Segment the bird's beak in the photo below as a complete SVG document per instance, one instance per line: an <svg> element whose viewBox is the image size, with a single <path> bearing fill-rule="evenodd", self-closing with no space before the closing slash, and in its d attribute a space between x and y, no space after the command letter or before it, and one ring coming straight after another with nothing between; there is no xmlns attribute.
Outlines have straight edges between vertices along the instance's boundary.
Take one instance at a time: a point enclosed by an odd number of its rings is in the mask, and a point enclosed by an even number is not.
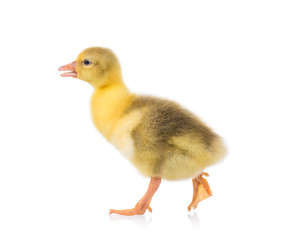
<svg viewBox="0 0 281 240"><path fill-rule="evenodd" d="M75 61L73 62L68 64L60 67L58 70L59 71L69 71L71 72L66 72L61 74L61 76L66 77L77 77L76 66L77 62Z"/></svg>

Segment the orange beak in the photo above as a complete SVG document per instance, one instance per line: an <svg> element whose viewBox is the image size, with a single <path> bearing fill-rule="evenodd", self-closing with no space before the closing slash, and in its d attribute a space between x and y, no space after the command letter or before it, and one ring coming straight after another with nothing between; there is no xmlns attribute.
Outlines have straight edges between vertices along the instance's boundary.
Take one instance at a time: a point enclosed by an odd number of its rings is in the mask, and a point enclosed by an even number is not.
<svg viewBox="0 0 281 240"><path fill-rule="evenodd" d="M59 71L70 71L68 72L62 73L61 76L66 77L77 77L76 66L77 62L75 61L73 62L68 64L60 67L58 70Z"/></svg>

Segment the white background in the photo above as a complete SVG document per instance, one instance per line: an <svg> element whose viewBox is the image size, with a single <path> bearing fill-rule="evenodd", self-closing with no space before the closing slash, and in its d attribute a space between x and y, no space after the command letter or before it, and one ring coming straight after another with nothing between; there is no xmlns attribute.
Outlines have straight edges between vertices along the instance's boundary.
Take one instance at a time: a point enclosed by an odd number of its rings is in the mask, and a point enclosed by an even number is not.
<svg viewBox="0 0 281 240"><path fill-rule="evenodd" d="M280 239L280 170L281 118L280 114L281 14L280 1L237 0L233 1L82 1L27 1L2 1L0 5L1 42L0 47L0 115L0 239L61 239L251 239L258 237L269 239ZM89 100L93 90L91 86L77 79L60 77L57 68L74 60L81 50L91 46L102 46L111 48L118 56L122 65L124 80L132 91L170 98L177 101L198 115L217 132L225 138L229 151L225 161L206 170L211 175L208 179L214 196L200 203L195 212L188 213L187 207L192 198L192 185L190 180L174 182L163 181L151 204L153 214L147 213L143 216L127 217L107 214L110 208L120 209L133 207L146 190L149 182L101 136L93 126L90 115Z"/></svg>

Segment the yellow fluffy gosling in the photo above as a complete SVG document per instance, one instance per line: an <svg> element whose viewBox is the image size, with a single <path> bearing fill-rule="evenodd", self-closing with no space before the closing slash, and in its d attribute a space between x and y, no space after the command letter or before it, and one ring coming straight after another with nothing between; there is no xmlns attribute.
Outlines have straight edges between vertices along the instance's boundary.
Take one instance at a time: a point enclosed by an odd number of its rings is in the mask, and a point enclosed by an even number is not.
<svg viewBox="0 0 281 240"><path fill-rule="evenodd" d="M131 93L125 85L122 79L121 68L118 59L111 50L99 47L90 47L81 52L75 61L59 68L59 71L69 71L60 75L78 78L91 84L95 89L91 99L91 108L94 124L104 137L118 149L125 157L131 161L142 175L152 178L147 191L134 208L123 210L110 210L110 213L125 215L144 214L146 210L153 211L149 205L154 194L160 185L161 179L174 180L193 178L193 199L188 207L189 211L196 208L198 203L212 195L208 182L203 176L209 176L203 170L207 167L221 160L226 152L224 145L220 137L207 126L196 116L173 101L149 96L140 96Z"/></svg>

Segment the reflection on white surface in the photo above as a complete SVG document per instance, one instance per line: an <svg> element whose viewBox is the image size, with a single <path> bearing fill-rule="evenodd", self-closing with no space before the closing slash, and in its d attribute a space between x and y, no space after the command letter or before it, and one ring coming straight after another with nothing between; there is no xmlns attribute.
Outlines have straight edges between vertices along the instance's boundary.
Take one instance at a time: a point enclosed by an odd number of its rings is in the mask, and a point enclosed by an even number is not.
<svg viewBox="0 0 281 240"><path fill-rule="evenodd" d="M146 215L125 216L114 214L110 215L109 216L109 220L112 222L133 222L136 226L141 227L145 227L149 226L152 222L152 214ZM188 218L191 223L192 228L197 230L202 229L199 218L196 212L194 210L193 212L189 212L187 215Z"/></svg>
<svg viewBox="0 0 281 240"><path fill-rule="evenodd" d="M201 227L199 219L197 214L195 211L192 213L189 212L188 215L188 217L192 224L192 227L195 229L197 229Z"/></svg>
<svg viewBox="0 0 281 240"><path fill-rule="evenodd" d="M129 216L125 216L114 214L110 215L109 216L110 221L114 222L117 221L130 221L134 223L135 225L144 227L149 225L152 221L152 216L142 215Z"/></svg>

